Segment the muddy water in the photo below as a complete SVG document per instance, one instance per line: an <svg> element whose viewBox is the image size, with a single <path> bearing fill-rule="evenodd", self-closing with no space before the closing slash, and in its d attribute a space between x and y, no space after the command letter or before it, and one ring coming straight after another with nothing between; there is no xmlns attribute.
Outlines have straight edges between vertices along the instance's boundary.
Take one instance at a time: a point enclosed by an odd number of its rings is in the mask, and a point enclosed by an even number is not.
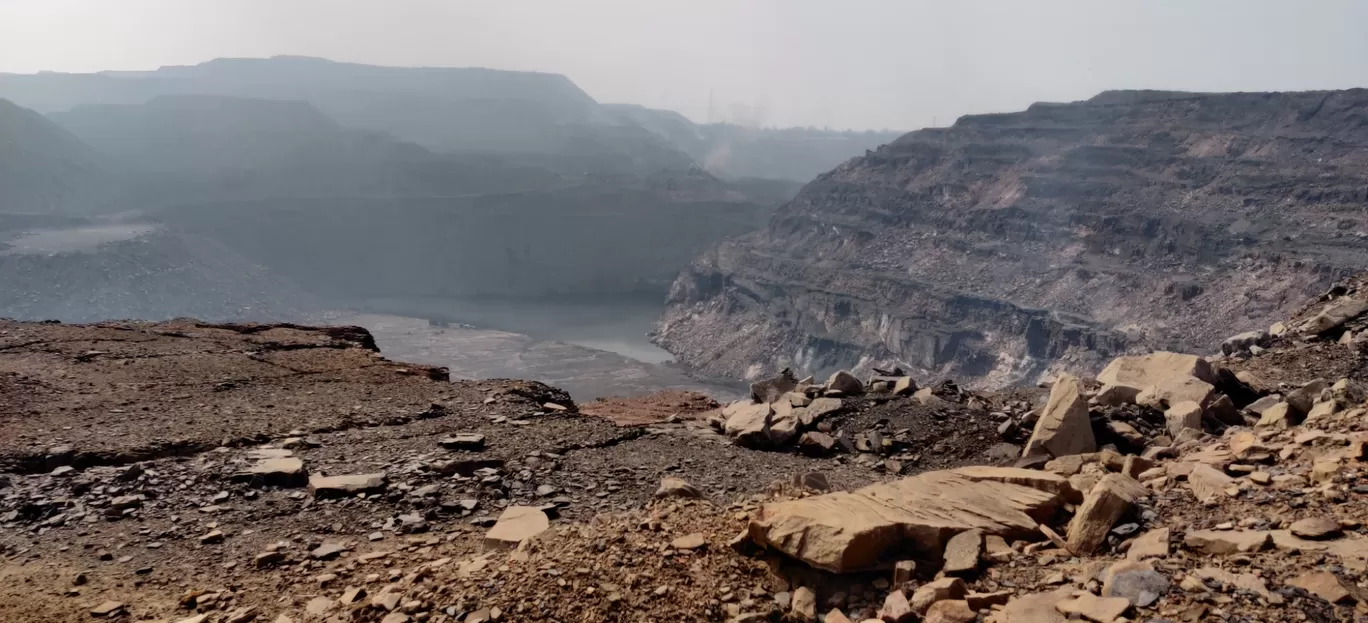
<svg viewBox="0 0 1368 623"><path fill-rule="evenodd" d="M578 402L604 396L634 396L665 389L692 389L723 399L739 395L736 388L696 380L672 364L670 354L652 344L647 336L662 304L654 299L519 301L457 301L433 299L400 300L388 299L365 302L364 312L332 320L369 328L386 357L448 367L454 378L524 378L542 381L569 391Z"/></svg>

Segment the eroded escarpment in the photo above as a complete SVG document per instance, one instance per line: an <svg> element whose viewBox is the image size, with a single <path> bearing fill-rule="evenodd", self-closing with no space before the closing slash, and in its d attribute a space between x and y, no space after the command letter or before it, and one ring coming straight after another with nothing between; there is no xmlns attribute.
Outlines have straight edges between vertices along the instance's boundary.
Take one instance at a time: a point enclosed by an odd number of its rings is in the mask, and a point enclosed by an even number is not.
<svg viewBox="0 0 1368 623"><path fill-rule="evenodd" d="M1326 92L1214 94L1112 91L1083 102L1034 105L1024 112L964 117L950 128L920 130L843 165L808 184L762 231L725 242L699 258L675 283L657 340L683 361L710 374L756 376L787 366L819 370L901 364L921 375L952 377L992 386L1035 381L1058 369L1094 370L1110 356L1134 348L1214 349L1224 336L1265 326L1364 262L1368 179L1363 175L1368 135L1361 120L1368 90Z"/></svg>

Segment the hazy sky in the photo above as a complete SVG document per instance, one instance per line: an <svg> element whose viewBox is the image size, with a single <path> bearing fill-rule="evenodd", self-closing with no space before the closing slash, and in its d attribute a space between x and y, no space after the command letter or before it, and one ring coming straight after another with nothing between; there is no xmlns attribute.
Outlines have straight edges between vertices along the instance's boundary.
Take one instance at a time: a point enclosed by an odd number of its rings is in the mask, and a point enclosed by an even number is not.
<svg viewBox="0 0 1368 623"><path fill-rule="evenodd" d="M0 0L0 71L143 69L199 62L221 56L307 55L387 65L479 66L564 73L601 102L629 102L674 109L700 121L707 120L712 92L716 118L753 116L762 124L907 129L950 122L960 114L1020 109L1034 101L1079 100L1111 87L1197 90L1295 90L1368 86L1368 0L1060 0L942 1L890 0L484 0Z"/></svg>

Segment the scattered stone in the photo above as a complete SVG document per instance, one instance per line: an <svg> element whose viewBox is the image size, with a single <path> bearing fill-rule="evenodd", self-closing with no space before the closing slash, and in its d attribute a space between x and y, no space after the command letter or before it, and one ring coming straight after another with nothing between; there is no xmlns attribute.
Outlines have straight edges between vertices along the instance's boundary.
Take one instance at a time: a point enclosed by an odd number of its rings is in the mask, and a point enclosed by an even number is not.
<svg viewBox="0 0 1368 623"><path fill-rule="evenodd" d="M804 623L811 622L816 620L816 595L814 591L807 587L800 587L793 592L792 599L792 604L790 612L793 618Z"/></svg>
<svg viewBox="0 0 1368 623"><path fill-rule="evenodd" d="M1226 490L1236 484L1234 479L1204 463L1198 463L1193 466L1188 476L1188 487L1198 500L1205 503L1226 496Z"/></svg>
<svg viewBox="0 0 1368 623"><path fill-rule="evenodd" d="M301 459L290 457L283 458L270 458L262 459L250 467L234 476L234 480L250 483L254 486L293 487L303 486L308 479L308 473Z"/></svg>
<svg viewBox="0 0 1368 623"><path fill-rule="evenodd" d="M1169 434L1176 438L1181 434L1184 429L1202 430L1202 408L1198 403L1190 401L1184 401L1171 405L1164 414Z"/></svg>
<svg viewBox="0 0 1368 623"><path fill-rule="evenodd" d="M1326 539L1337 537L1341 534L1342 526L1338 520L1325 517L1315 517L1298 520L1292 523L1289 528L1292 534L1298 537L1315 540Z"/></svg>
<svg viewBox="0 0 1368 623"><path fill-rule="evenodd" d="M703 492L693 485L682 479L674 477L664 477L654 495L657 498L700 498L704 497Z"/></svg>
<svg viewBox="0 0 1368 623"><path fill-rule="evenodd" d="M438 445L449 450L461 450L476 451L485 449L486 440L485 436L481 434L471 433L453 435L439 440Z"/></svg>
<svg viewBox="0 0 1368 623"><path fill-rule="evenodd" d="M382 473L330 476L309 476L309 489L317 498L347 497L362 493L372 493L385 491L386 485L386 474Z"/></svg>
<svg viewBox="0 0 1368 623"><path fill-rule="evenodd" d="M97 617L112 617L120 613L124 610L124 604L116 601L106 601L89 610L91 615Z"/></svg>
<svg viewBox="0 0 1368 623"><path fill-rule="evenodd" d="M1359 316L1368 311L1368 301L1346 297L1342 297L1326 306L1322 311L1303 324L1300 329L1304 334L1319 334L1328 332Z"/></svg>
<svg viewBox="0 0 1368 623"><path fill-rule="evenodd" d="M909 376L902 376L895 382L892 390L895 395L909 395L915 392L919 389L914 379Z"/></svg>
<svg viewBox="0 0 1368 623"><path fill-rule="evenodd" d="M1171 532L1169 528L1165 527L1148 531L1132 541L1126 553L1127 559L1138 560L1149 558L1164 558L1169 556Z"/></svg>
<svg viewBox="0 0 1368 623"><path fill-rule="evenodd" d="M1023 452L1024 456L1047 454L1054 457L1091 452L1097 449L1089 418L1087 401L1082 394L1078 378L1064 374L1055 382L1046 405Z"/></svg>
<svg viewBox="0 0 1368 623"><path fill-rule="evenodd" d="M1219 531L1215 530L1195 530L1187 533L1184 539L1184 543L1186 547L1206 554L1221 555L1258 552L1271 547L1273 543L1272 535L1266 532L1238 530Z"/></svg>
<svg viewBox="0 0 1368 623"><path fill-rule="evenodd" d="M974 623L977 619L977 612L969 606L966 600L944 600L933 603L923 616L922 623Z"/></svg>
<svg viewBox="0 0 1368 623"><path fill-rule="evenodd" d="M337 542L325 543L310 551L310 557L319 560L330 560L336 558L342 553L350 549L346 544Z"/></svg>
<svg viewBox="0 0 1368 623"><path fill-rule="evenodd" d="M1138 499L1146 494L1144 486L1128 476L1121 474L1107 474L1091 489L1069 525L1067 534L1068 550L1077 555L1091 554L1104 542L1113 525L1127 512Z"/></svg>
<svg viewBox="0 0 1368 623"><path fill-rule="evenodd" d="M841 370L832 374L825 385L828 389L838 391L847 396L856 396L864 393L864 385L859 379L849 372L845 370Z"/></svg>
<svg viewBox="0 0 1368 623"><path fill-rule="evenodd" d="M1288 585L1302 589L1333 604L1348 603L1355 601L1352 594L1346 588L1335 574L1324 571L1303 573L1288 581Z"/></svg>
<svg viewBox="0 0 1368 623"><path fill-rule="evenodd" d="M834 437L828 434L816 431L810 431L802 434L798 443L798 447L799 451L806 455L815 457L824 456L831 453L835 448L837 443Z"/></svg>
<svg viewBox="0 0 1368 623"><path fill-rule="evenodd" d="M307 613L316 617L321 617L333 608L336 602L328 597L320 596L312 599L304 605Z"/></svg>
<svg viewBox="0 0 1368 623"><path fill-rule="evenodd" d="M979 529L984 533L1017 539L1034 533L1039 522L1048 519L1064 501L1056 494L1019 485L970 478L955 470L929 472L848 492L840 492L762 505L752 518L746 534L751 542L783 553L818 568L839 573L874 568L884 551L901 547L938 557L942 554L940 539L908 540L903 536ZM1030 471L1011 469L1010 473Z"/></svg>
<svg viewBox="0 0 1368 623"><path fill-rule="evenodd" d="M219 530L214 530L198 538L201 544L215 544L222 543L225 538L225 534Z"/></svg>
<svg viewBox="0 0 1368 623"><path fill-rule="evenodd" d="M701 533L693 533L676 538L671 543L671 547L678 550L695 550L705 547L707 543L705 535Z"/></svg>
<svg viewBox="0 0 1368 623"><path fill-rule="evenodd" d="M549 519L543 511L537 508L524 506L511 506L504 510L493 527L485 536L485 542L487 546L496 547L514 547L526 540L536 536L549 528Z"/></svg>
<svg viewBox="0 0 1368 623"><path fill-rule="evenodd" d="M936 601L962 599L968 594L966 583L959 578L949 577L935 580L925 584L915 590L909 603L910 609L918 614L924 614Z"/></svg>
<svg viewBox="0 0 1368 623"><path fill-rule="evenodd" d="M903 592L895 589L888 594L878 614L879 619L887 623L910 623L916 620L916 615ZM926 604L928 609L930 604Z"/></svg>
<svg viewBox="0 0 1368 623"><path fill-rule="evenodd" d="M947 575L968 575L977 571L982 549L983 533L977 530L967 530L950 538L946 545L942 570Z"/></svg>
<svg viewBox="0 0 1368 623"><path fill-rule="evenodd" d="M1076 615L1097 623L1111 623L1123 614L1131 607L1131 603L1124 598L1116 597L1099 597L1087 592L1079 592L1075 597L1059 601L1055 606L1060 613L1070 616Z"/></svg>
<svg viewBox="0 0 1368 623"><path fill-rule="evenodd" d="M1112 564L1102 575L1103 586L1100 595L1104 597L1123 597L1133 606L1148 607L1169 591L1170 582L1164 575L1156 571L1150 563L1132 560L1128 560Z"/></svg>
<svg viewBox="0 0 1368 623"><path fill-rule="evenodd" d="M790 368L784 368L779 374L774 377L752 383L750 387L751 397L756 402L768 404L776 401L785 394L794 390L798 385L798 380Z"/></svg>
<svg viewBox="0 0 1368 623"><path fill-rule="evenodd" d="M901 588L907 583L913 580L916 569L916 565L915 561L909 560L904 560L896 562L894 567L893 584L896 587Z"/></svg>
<svg viewBox="0 0 1368 623"><path fill-rule="evenodd" d="M1002 590L988 593L969 593L964 598L969 608L974 611L988 609L994 606L999 606L1007 604L1010 601L1013 594L1011 590Z"/></svg>

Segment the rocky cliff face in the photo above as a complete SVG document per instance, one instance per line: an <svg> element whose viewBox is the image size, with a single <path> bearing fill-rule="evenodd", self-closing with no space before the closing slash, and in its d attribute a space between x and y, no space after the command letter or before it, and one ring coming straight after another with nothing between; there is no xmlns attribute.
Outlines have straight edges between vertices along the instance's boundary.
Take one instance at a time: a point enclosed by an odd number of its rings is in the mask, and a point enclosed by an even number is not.
<svg viewBox="0 0 1368 623"><path fill-rule="evenodd" d="M1292 310L1308 295L1364 265L1368 249L1368 89L1330 92L1210 94L1110 91L1083 102L1034 105L1024 112L963 117L953 127L917 131L817 178L772 218L765 230L723 243L700 258L676 280L657 336L660 344L705 373L754 377L788 365L811 371L898 363L923 377L955 376L984 386L1034 381L1058 369L1095 370L1107 357L1132 348L1215 349L1223 336L1262 326Z"/></svg>

